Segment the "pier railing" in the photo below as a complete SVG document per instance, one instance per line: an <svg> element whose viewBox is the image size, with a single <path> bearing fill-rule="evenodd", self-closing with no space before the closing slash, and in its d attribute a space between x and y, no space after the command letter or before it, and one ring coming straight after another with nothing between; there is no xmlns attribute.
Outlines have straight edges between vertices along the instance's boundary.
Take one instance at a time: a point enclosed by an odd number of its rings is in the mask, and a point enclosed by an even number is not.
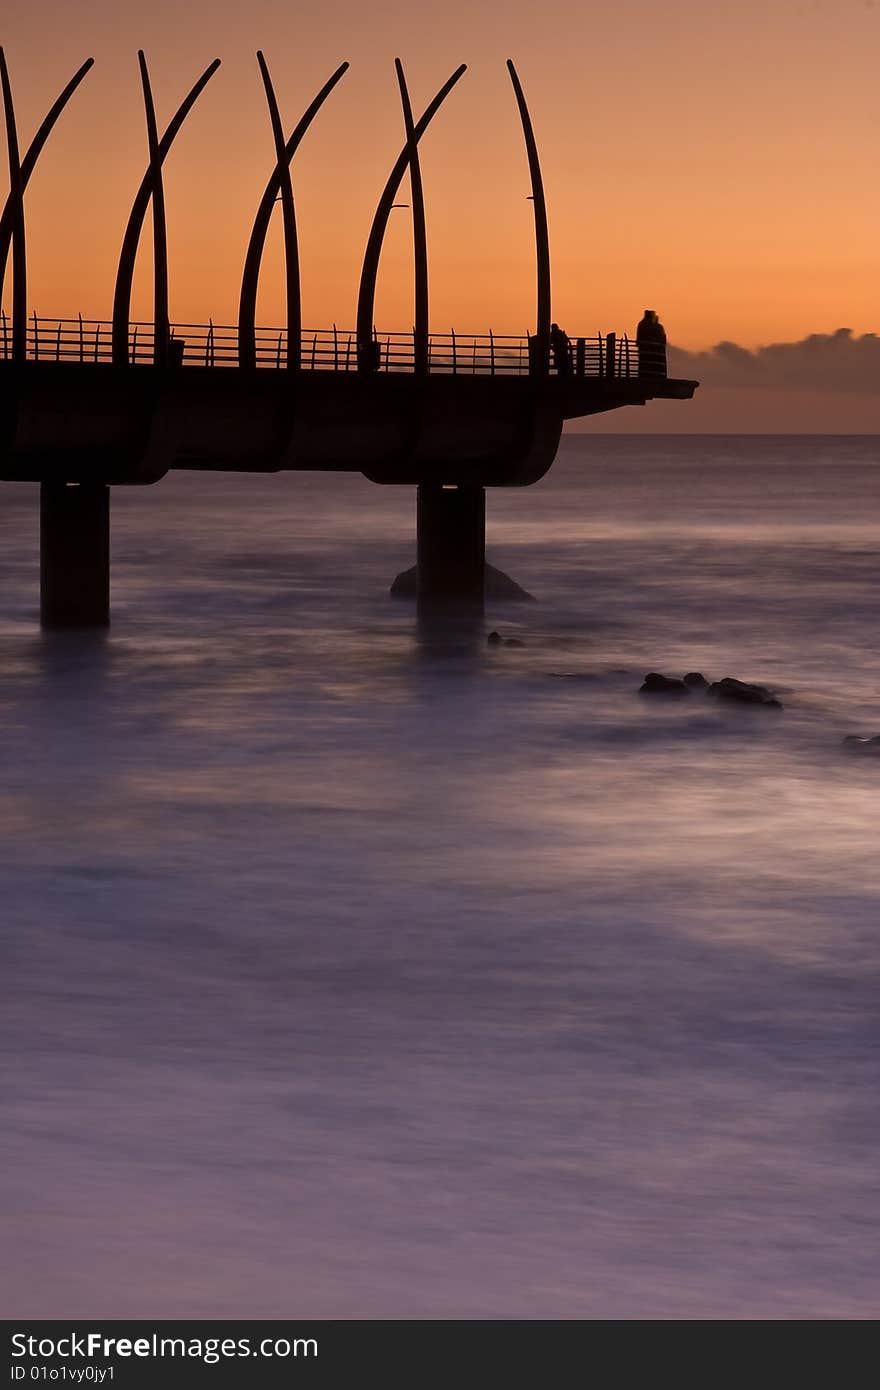
<svg viewBox="0 0 880 1390"><path fill-rule="evenodd" d="M666 348L612 333L567 339L550 350L548 368L553 375L612 379L666 376ZM431 374L528 376L535 352L536 340L525 335L450 333L429 335L428 366ZM112 324L104 320L45 318L34 313L28 320L27 359L33 361L91 363L112 362ZM236 326L175 323L170 327L169 360L183 366L237 367L240 361ZM335 328L303 331L300 344L300 367L307 371L355 372L359 366L355 333ZM379 373L411 373L414 369L414 333L375 333L370 364ZM288 366L288 341L285 329L257 328L255 334L256 366L278 369ZM131 365L149 365L154 359L154 325L147 322L132 322L129 329L128 354ZM12 359L12 334L7 315L0 312L0 361Z"/></svg>

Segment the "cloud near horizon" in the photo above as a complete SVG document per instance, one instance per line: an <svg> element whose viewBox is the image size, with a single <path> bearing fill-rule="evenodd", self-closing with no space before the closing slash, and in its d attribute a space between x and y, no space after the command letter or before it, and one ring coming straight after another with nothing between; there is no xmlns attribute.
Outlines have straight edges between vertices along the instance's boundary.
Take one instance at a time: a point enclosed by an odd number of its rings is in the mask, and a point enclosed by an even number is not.
<svg viewBox="0 0 880 1390"><path fill-rule="evenodd" d="M880 388L880 336L874 333L855 336L850 328L841 328L830 334L812 334L798 341L777 343L751 350L725 340L705 351L692 352L669 345L669 376L698 380L703 387L728 389L819 391L825 393L877 393Z"/></svg>
<svg viewBox="0 0 880 1390"><path fill-rule="evenodd" d="M728 340L703 351L690 351L670 345L668 353L669 376L699 381L700 385L692 402L654 401L644 410L609 411L572 424L570 430L618 433L708 433L863 434L880 435L880 335L872 332L856 336L851 329L841 328L831 333L814 333L794 342L777 342L751 350Z"/></svg>

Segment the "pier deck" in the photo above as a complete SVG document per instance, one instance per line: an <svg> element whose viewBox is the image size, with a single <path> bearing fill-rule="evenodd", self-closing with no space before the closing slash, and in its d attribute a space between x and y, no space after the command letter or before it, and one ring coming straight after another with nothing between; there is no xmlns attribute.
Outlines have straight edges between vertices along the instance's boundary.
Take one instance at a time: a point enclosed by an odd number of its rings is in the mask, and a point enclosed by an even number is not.
<svg viewBox="0 0 880 1390"><path fill-rule="evenodd" d="M359 471L377 483L513 486L534 482L550 468L565 421L660 398L689 399L697 383L665 377L665 364L625 335L573 338L567 357L536 371L533 338L492 335L431 335L427 371L415 371L413 334L375 335L371 371L359 365L354 335L333 330L303 334L298 361L290 362L285 332L266 328L256 333L256 366L240 367L236 329L180 324L171 329L171 365L156 366L152 324L131 324L128 362L120 367L111 358L111 326L103 322L30 319L26 360L13 362L0 335L0 480L147 485L174 468L263 472L285 470Z"/></svg>

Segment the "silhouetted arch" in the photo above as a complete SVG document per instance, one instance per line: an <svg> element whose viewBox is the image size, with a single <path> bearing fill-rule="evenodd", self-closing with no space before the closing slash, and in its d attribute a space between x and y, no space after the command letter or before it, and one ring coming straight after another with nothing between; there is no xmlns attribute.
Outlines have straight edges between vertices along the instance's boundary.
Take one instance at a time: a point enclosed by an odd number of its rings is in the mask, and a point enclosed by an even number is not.
<svg viewBox="0 0 880 1390"><path fill-rule="evenodd" d="M40 154L57 120L72 95L94 63L94 59L88 58L58 96L36 132L20 164L20 173L22 201L20 205L23 220L23 196ZM19 205L10 190L0 217L0 301L2 296L10 249Z"/></svg>
<svg viewBox="0 0 880 1390"><path fill-rule="evenodd" d="M371 371L374 366L372 343L376 284L382 245L392 205L407 166L410 162L410 151L416 146L444 100L466 70L466 64L461 64L439 91L413 128L412 133L391 171L377 207L367 244L360 280L357 316L357 350L359 371Z"/></svg>
<svg viewBox="0 0 880 1390"><path fill-rule="evenodd" d="M182 124L202 90L220 65L220 59L215 59L206 69L181 104L156 146L155 160L151 155L150 164L135 197L123 240L115 286L112 331L112 358L114 365L123 366L128 364L128 343L131 295L135 261L146 209L154 187L154 167L161 167Z"/></svg>
<svg viewBox="0 0 880 1390"><path fill-rule="evenodd" d="M257 56L266 95L275 148L276 165L280 178L284 244L287 338L287 367L292 370L299 370L301 363L301 305L298 242L292 181L289 164L285 157L285 143L279 108L263 52L258 51Z"/></svg>
<svg viewBox="0 0 880 1390"><path fill-rule="evenodd" d="M13 252L14 260L12 330L12 361L23 361L26 355L27 312L26 303L27 290L23 182L18 145L13 99L4 52L0 47L0 84L3 98L10 181L9 203L11 207Z"/></svg>
<svg viewBox="0 0 880 1390"><path fill-rule="evenodd" d="M513 61L508 58L507 65L515 93L523 130L528 158L534 207L537 281L537 320L534 353L530 355L530 372L545 376L549 369L550 328L551 320L551 281L548 226L546 203L536 142L524 94Z"/></svg>
<svg viewBox="0 0 880 1390"><path fill-rule="evenodd" d="M397 57L395 65L399 86L408 146L412 203L414 255L414 371L417 376L427 375L429 366L429 293L425 207L419 155L411 104L401 61Z"/></svg>
<svg viewBox="0 0 880 1390"><path fill-rule="evenodd" d="M169 331L169 309L167 231L163 181L154 103L146 60L143 51L137 51L141 76L147 129L151 179L151 197L153 216L154 290L154 335L153 358L155 364L164 366L167 360Z"/></svg>
<svg viewBox="0 0 880 1390"><path fill-rule="evenodd" d="M277 195L281 192L284 232L288 344L287 365L290 370L300 370L301 298L297 233L290 166L294 154L322 105L349 67L348 62L343 62L326 82L304 113L285 145L275 93L262 52L257 55L264 83L275 145L276 163L259 205L248 244L242 278L238 322L239 366L256 366L255 322L259 272L269 224Z"/></svg>

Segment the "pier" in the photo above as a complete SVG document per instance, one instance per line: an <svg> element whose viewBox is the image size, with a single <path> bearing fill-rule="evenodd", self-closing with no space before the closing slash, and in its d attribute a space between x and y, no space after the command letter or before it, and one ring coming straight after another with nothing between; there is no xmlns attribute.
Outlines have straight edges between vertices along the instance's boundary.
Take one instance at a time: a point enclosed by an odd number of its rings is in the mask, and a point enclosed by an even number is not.
<svg viewBox="0 0 880 1390"><path fill-rule="evenodd" d="M483 601L487 488L533 485L552 467L565 421L658 399L690 399L698 383L667 377L665 350L618 332L584 334L552 347L549 243L546 203L532 124L515 67L507 63L523 127L534 204L537 306L535 332L519 336L428 332L427 248L418 143L465 68L459 67L415 120L402 67L397 63L405 141L380 197L364 256L354 328L307 329L302 322L291 160L309 126L349 65L342 64L318 93L286 141L267 63L259 56L276 158L254 221L242 277L237 325L171 323L168 308L167 242L162 166L186 115L220 64L216 59L198 79L160 138L145 57L139 54L150 157L122 241L111 319L51 319L27 311L24 190L55 122L92 65L88 59L58 98L21 158L10 81L2 49L0 62L11 188L0 219L0 298L12 255L12 313L0 312L0 480L40 483L41 621L51 627L107 625L110 613L110 488L156 483L171 470L262 472L309 470L361 473L374 483L416 488L418 597L421 604ZM373 324L376 281L385 228L401 182L408 172L412 194L416 294L413 331L382 333ZM269 221L277 201L283 216L287 298L284 326L260 328L254 323L258 277ZM152 207L154 312L149 323L130 319L131 289L141 230Z"/></svg>

